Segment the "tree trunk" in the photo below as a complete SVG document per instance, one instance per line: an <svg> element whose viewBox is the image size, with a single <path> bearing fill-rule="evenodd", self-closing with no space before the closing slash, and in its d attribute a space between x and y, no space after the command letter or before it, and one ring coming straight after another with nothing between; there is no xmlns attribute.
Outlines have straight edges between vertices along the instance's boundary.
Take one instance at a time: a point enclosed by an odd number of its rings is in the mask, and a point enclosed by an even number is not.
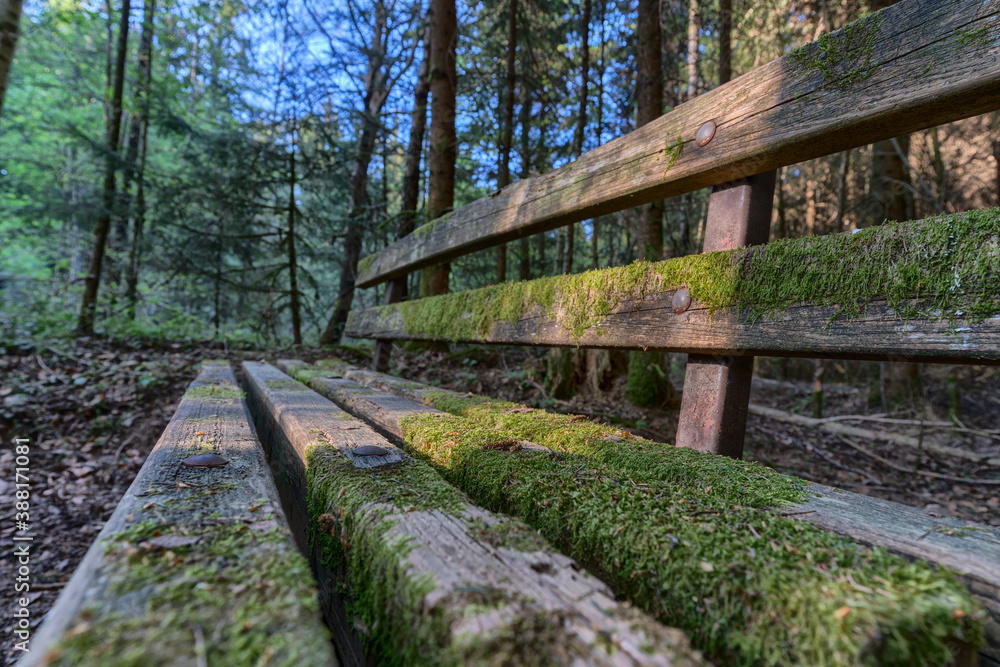
<svg viewBox="0 0 1000 667"><path fill-rule="evenodd" d="M293 331L293 344L302 345L299 294L297 286L297 267L295 241L295 224L296 202L295 198L296 178L296 120L293 112L292 118L291 135L292 142L289 163L289 189L287 243L287 255L289 270L290 303Z"/></svg>
<svg viewBox="0 0 1000 667"><path fill-rule="evenodd" d="M995 140L991 143L996 165L996 193L998 206L1000 203L1000 140ZM944 198L942 194L942 201Z"/></svg>
<svg viewBox="0 0 1000 667"><path fill-rule="evenodd" d="M155 0L146 0L138 61L137 112L133 117L139 126L139 160L136 169L136 201L132 220L128 264L126 270L126 300L129 318L134 320L136 313L138 272L141 241L145 219L144 173L145 169L147 144L149 111L149 92L151 84L151 66Z"/></svg>
<svg viewBox="0 0 1000 667"><path fill-rule="evenodd" d="M851 150L846 150L841 155L841 161L838 173L837 190L837 207L835 223L833 232L838 233L843 231L846 210L848 189L848 176L850 165L850 158Z"/></svg>
<svg viewBox="0 0 1000 667"><path fill-rule="evenodd" d="M583 11L581 21L581 81L577 121L574 134L573 151L575 160L580 158L584 141L584 135L587 119L587 110L590 58L589 49L589 29L591 18L591 0L583 0ZM576 224L568 226L566 232L566 246L562 274L572 274Z"/></svg>
<svg viewBox="0 0 1000 667"><path fill-rule="evenodd" d="M362 128L357 140L354 162L349 186L350 208L344 236L344 254L341 266L337 301L327 326L319 340L320 344L333 344L340 340L353 301L355 284L362 243L362 234L368 215L367 174L379 127L379 117L388 92L385 88L387 74L385 66L385 42L387 30L387 12L384 2L379 0L376 5L371 48L369 52L362 109Z"/></svg>
<svg viewBox="0 0 1000 667"><path fill-rule="evenodd" d="M663 97L663 80L661 59L662 41L658 0L640 0L638 12L637 49L636 128L641 127L662 115ZM636 256L651 261L660 260L663 249L663 202L655 202L642 208L636 235Z"/></svg>
<svg viewBox="0 0 1000 667"><path fill-rule="evenodd" d="M94 247L88 270L78 323L77 333L81 336L89 335L93 332L94 318L106 244L115 203L116 185L116 165L120 134L122 110L122 101L130 8L130 0L123 0L122 5L113 83L110 102L109 119L106 131L106 146L107 152L102 199L102 209L95 226Z"/></svg>
<svg viewBox="0 0 1000 667"><path fill-rule="evenodd" d="M719 53L719 84L722 85L729 82L732 77L732 57L731 53L732 43L732 0L720 0Z"/></svg>
<svg viewBox="0 0 1000 667"><path fill-rule="evenodd" d="M19 23L22 7L22 0L0 0L0 113L2 113L3 104L19 31Z"/></svg>
<svg viewBox="0 0 1000 667"><path fill-rule="evenodd" d="M503 130L501 145L500 163L498 169L498 190L506 187L510 182L509 162L513 136L514 115L513 117L516 77L517 19L518 4L516 0L510 0L508 23L508 28L506 94L504 102L504 111ZM507 271L507 244L501 244L497 249L497 282L501 283L506 281Z"/></svg>
<svg viewBox="0 0 1000 667"><path fill-rule="evenodd" d="M431 0L432 22L430 91L431 95L431 118L428 160L429 175L427 205L427 220L435 220L453 209L454 202L456 151L456 133L455 124L456 102L456 59L457 21L455 0ZM425 268L421 273L421 297L448 293L450 264L445 263Z"/></svg>
<svg viewBox="0 0 1000 667"><path fill-rule="evenodd" d="M636 129L660 117L663 105L662 37L660 17L660 5L658 0L639 0L638 19L637 52ZM629 356L626 399L635 404L646 407L659 406L667 402L673 393L667 374L669 373L669 355L658 352L632 351ZM663 253L663 202L655 202L642 208L639 213L639 222L636 235L637 257L651 261L659 260Z"/></svg>
<svg viewBox="0 0 1000 667"><path fill-rule="evenodd" d="M520 130L520 147L521 169L520 177L524 179L530 177L532 158L530 147L530 130L532 103L530 91L522 75L522 82L520 91L521 105L519 116ZM528 237L522 237L519 241L520 260L519 279L525 281L531 279L530 248ZM538 234L539 238L544 242L544 234Z"/></svg>
<svg viewBox="0 0 1000 667"><path fill-rule="evenodd" d="M698 0L689 0L688 40L688 78L687 99L690 100L697 96L699 53L699 9ZM659 26L658 20L656 25Z"/></svg>
<svg viewBox="0 0 1000 667"><path fill-rule="evenodd" d="M423 55L414 90L414 105L411 115L411 125L404 166L404 171L401 188L401 211L396 225L395 238L398 240L412 233L416 217L420 189L421 157L426 126L427 104L430 86L429 82L430 62L430 27L431 15L429 11L425 21L423 37ZM374 358L374 369L379 372L388 372L393 341L376 341L376 348ZM385 294L386 305L404 300L407 294L407 275L390 281Z"/></svg>

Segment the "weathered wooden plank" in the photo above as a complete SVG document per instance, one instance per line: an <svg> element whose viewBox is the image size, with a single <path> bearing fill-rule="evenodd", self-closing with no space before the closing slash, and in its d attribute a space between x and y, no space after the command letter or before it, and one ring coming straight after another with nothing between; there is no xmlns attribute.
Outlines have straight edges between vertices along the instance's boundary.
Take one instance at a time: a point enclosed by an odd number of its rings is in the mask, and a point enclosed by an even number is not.
<svg viewBox="0 0 1000 667"><path fill-rule="evenodd" d="M304 559L295 549L263 454L229 364L207 362L184 396L168 426L39 631L20 665L120 665L273 664L332 665L338 664L318 612L313 581ZM217 467L190 467L183 462L193 455L212 453L227 463Z"/></svg>
<svg viewBox="0 0 1000 667"><path fill-rule="evenodd" d="M807 490L816 496L789 512L802 512L801 519L864 544L884 548L891 552L946 567L958 573L969 590L986 611L985 646L980 650L983 655L1000 662L1000 529L946 517L935 517L920 509L825 486L810 484Z"/></svg>
<svg viewBox="0 0 1000 667"><path fill-rule="evenodd" d="M305 490L311 512L307 518L314 541L331 558L345 564L360 617L355 622L400 664L531 663L541 655L553 664L634 665L703 665L680 631L662 626L623 603L616 602L604 583L580 571L572 560L558 553L522 523L475 507L426 463L409 456L311 390L267 364L243 362L248 390L268 421L273 460L298 459L297 469L305 473L297 488ZM358 447L381 447L386 455L360 456ZM344 382L316 377L313 382Z"/></svg>
<svg viewBox="0 0 1000 667"><path fill-rule="evenodd" d="M986 639L981 655L1000 661L1000 530L951 518L933 516L920 509L816 484L810 484L807 490L814 498L787 511L800 519L867 545L884 548L891 552L951 569L960 574L964 583L987 612ZM338 365L338 374L356 383L431 407L437 398L459 399L463 394L371 371ZM400 437L397 406L396 423L382 423L382 428ZM388 422L385 414L379 413L379 422ZM353 400L374 400L373 396ZM580 428L568 424L567 429Z"/></svg>
<svg viewBox="0 0 1000 667"><path fill-rule="evenodd" d="M496 505L546 529L579 522L589 527L572 529L559 540L570 553L589 554L588 564L610 574L610 582L639 597L634 601L650 605L647 591L653 590L654 605L670 618L673 600L666 591L682 585L685 576L658 584L636 583L657 575L643 568L621 578L615 563L642 564L649 568L651 561L640 556L660 529L650 518L656 514L629 515L623 508L626 499L643 492L662 498L653 481L658 467L667 465L660 453L648 451L651 447L663 447L639 439L614 436L614 447L630 448L632 454L649 459L631 468L616 466L614 456L600 455L599 461L590 458L599 455L588 445L604 434L587 423L530 411L544 421L561 420L553 429L553 447L559 454L540 452L550 461L556 461L551 471L526 458L520 466L511 467L504 459L519 450L522 456L535 456L539 453L513 447L503 448L466 444L481 439L484 432L500 443L516 443L524 433L516 427L501 427L500 423L510 423L508 415L522 408L509 409L510 403L498 404L496 422L480 422L483 413L478 413L475 422L428 411L428 407L390 395L372 392L344 379L313 378L311 385L397 442L406 442L451 473L448 477L475 495L477 491ZM904 555L957 570L990 614L988 634L995 632L999 546L1000 531L947 519L935 519L918 510L883 501L871 503L872 499L813 484L805 490L818 496L802 504L782 507L780 513L771 514L765 507L763 525L773 527L770 521L807 522L868 545L882 546ZM729 500L723 503L727 511L714 510L713 491L729 497L730 491L719 488L720 479L702 487L702 497L681 499L682 506L690 501L690 518L707 534L733 531L728 547L742 554L742 547L732 544L732 539L757 543L758 554L766 539L752 526L763 517L747 507L731 506ZM835 575L850 582L851 606L866 607L865 597L880 601L883 596L899 596L901 591L875 573L857 571ZM739 565L728 564L739 581L759 581L767 565L751 548L746 559L738 555ZM726 561L717 542L710 550L687 556L671 556L672 546L662 558L693 558L690 567L716 573L719 560ZM446 441L426 440L413 429L412 417L430 414L443 421ZM736 581L727 581L725 573L706 578L698 595L708 602L718 596L740 586ZM805 655L810 649L793 640L783 657L787 661L815 664L832 658L822 652ZM765 644L778 644L782 632L766 623L750 630L738 627L732 630L736 637L746 632ZM917 592L908 601L914 609L943 604L948 615L957 598L937 598L938 593L928 590L926 599L916 602ZM402 394L415 392L407 383L368 372L350 372L358 377L397 388ZM736 478L749 479L761 469L739 461L726 484L743 485ZM615 489L606 513L591 512L590 498L598 499L603 489ZM515 500L537 483L546 508L539 510L536 503ZM601 541L602 530L593 526L604 526L609 534L624 535L611 546L597 547L591 540ZM973 653L967 644L953 657L956 664L973 665ZM588 444L581 449L564 446L573 436L566 432L579 431ZM482 480L505 472L509 479L487 489ZM698 620L688 618L685 622L693 637L705 639L697 629ZM557 482L560 464L572 471L572 481ZM904 664L933 664L926 656L910 655ZM787 573L782 579L786 587L808 586ZM832 636L846 628L832 621L822 631ZM701 477L699 462L691 459L689 474L696 479ZM860 583L861 578L884 582L877 591ZM867 567L893 567L877 556ZM812 542L801 534L794 542L799 549ZM674 472L663 478L675 480L670 486L685 481ZM773 590L767 595L786 600L784 590ZM757 642L744 636L740 646L751 647ZM904 625L924 622L911 617L901 621ZM494 461L475 452L494 451ZM715 645L713 651L723 654L732 649ZM544 518L555 511L561 518L551 521ZM690 538L672 538L674 547ZM700 561L700 557L715 560L717 565ZM469 405L484 405L477 396ZM881 590L882 585L896 591L890 594ZM468 456L470 470L462 471ZM883 624L879 631L894 632ZM838 645L837 639L830 639L829 646ZM793 548L776 546L772 540L771 549ZM932 542L922 543L933 532ZM816 568L808 555L809 569ZM540 434L537 424L529 429ZM733 525L752 527L733 530ZM445 392L452 401L456 394ZM827 595L837 595L824 587ZM898 660L886 658L888 665ZM921 641L913 634L910 641ZM771 613L784 616L779 609ZM729 617L737 625L742 621Z"/></svg>
<svg viewBox="0 0 1000 667"><path fill-rule="evenodd" d="M588 153L575 162L547 174L521 181L461 208L362 261L357 287L367 287L414 270L534 233L791 164L1000 108L1000 5L979 0L904 0L698 97L657 120ZM717 125L713 140L701 148L694 142L698 130L710 120Z"/></svg>
<svg viewBox="0 0 1000 667"><path fill-rule="evenodd" d="M349 334L358 337L669 350L696 354L805 356L974 363L997 363L999 351L1000 308L1000 207L898 224L888 224L853 233L779 241L770 244L562 276L493 286L354 312L348 322Z"/></svg>
<svg viewBox="0 0 1000 667"><path fill-rule="evenodd" d="M882 300L870 303L864 313L849 320L835 319L838 307L792 306L779 316L755 318L751 312L718 311L714 313L695 301L687 311L676 315L672 310L673 290L619 305L599 324L576 337L538 307L520 317L515 323L499 320L485 336L437 337L408 331L401 315L393 310L369 309L352 313L348 335L357 338L409 340L448 340L455 342L620 349L651 349L694 354L775 356L953 363L1000 364L1000 315L982 321L913 319L905 321Z"/></svg>
<svg viewBox="0 0 1000 667"><path fill-rule="evenodd" d="M753 356L711 356L692 354L688 358L675 444L742 459L753 367ZM776 175L773 170L750 178L714 187L709 200L703 252L711 252L767 243L771 217Z"/></svg>

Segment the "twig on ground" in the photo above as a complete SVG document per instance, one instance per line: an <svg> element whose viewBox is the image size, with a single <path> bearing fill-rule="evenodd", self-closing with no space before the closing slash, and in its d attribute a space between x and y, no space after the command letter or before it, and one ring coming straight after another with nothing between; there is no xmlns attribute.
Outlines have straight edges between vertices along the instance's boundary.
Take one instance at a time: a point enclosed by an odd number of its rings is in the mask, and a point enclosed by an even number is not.
<svg viewBox="0 0 1000 667"><path fill-rule="evenodd" d="M869 450L858 443L852 441L844 435L839 435L840 439L846 444L856 450L872 458L886 466L897 471L911 474L915 472L920 475L933 478L969 484L986 485L996 485L1000 486L1000 480L990 480L967 478L917 469L915 470L895 464Z"/></svg>

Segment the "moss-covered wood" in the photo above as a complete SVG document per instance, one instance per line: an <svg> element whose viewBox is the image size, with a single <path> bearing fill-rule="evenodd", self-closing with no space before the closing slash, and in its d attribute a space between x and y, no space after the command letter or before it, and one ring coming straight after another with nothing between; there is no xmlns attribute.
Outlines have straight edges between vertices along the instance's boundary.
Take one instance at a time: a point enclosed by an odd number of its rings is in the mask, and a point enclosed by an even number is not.
<svg viewBox="0 0 1000 667"><path fill-rule="evenodd" d="M319 615L314 582L307 565L293 545L263 453L228 363L206 363L186 394L169 425L43 625L21 665L236 665L336 665L333 649ZM188 468L180 462L193 454L213 452L229 462L218 468Z"/></svg>
<svg viewBox="0 0 1000 667"><path fill-rule="evenodd" d="M631 207L986 112L1000 108L1000 46L997 4L980 0L908 0L879 11L680 106L655 121L586 154L574 162L552 172L521 181L463 207L364 260L357 284L365 287L484 248L607 213ZM713 119L718 128L712 141L701 148L693 142L700 126Z"/></svg>
<svg viewBox="0 0 1000 667"><path fill-rule="evenodd" d="M802 520L869 546L883 548L893 553L955 571L987 614L984 631L985 641L980 654L1000 663L1000 530L983 525L969 523L946 517L934 516L916 508L810 483L805 489L808 499L787 510ZM469 404L476 405L489 399L478 397L470 401L471 396L384 374L354 368L340 362L336 363L339 375L364 385L443 410L452 409L461 415ZM577 418L564 417L553 426L561 431L578 430L586 437L591 422Z"/></svg>
<svg viewBox="0 0 1000 667"><path fill-rule="evenodd" d="M245 363L248 392L267 425L273 460L301 456L307 497L309 539L329 572L345 572L351 598L347 613L380 664L570 664L576 661L597 665L691 665L703 663L678 630L663 627L626 604L617 603L603 583L581 571L572 560L552 550L546 541L520 521L492 514L472 505L464 494L445 482L429 463L405 455L383 438L312 391L292 388L288 376L265 364ZM386 456L360 457L353 452L361 445L384 447Z"/></svg>
<svg viewBox="0 0 1000 667"><path fill-rule="evenodd" d="M705 254L520 283L511 283L354 312L347 326L351 335L358 337L658 349L702 353L794 355L867 358L908 357L935 360L999 362L1000 353L1000 209L987 209L911 222L883 225L855 233L777 241L767 245ZM671 303L675 290L687 289L694 302L687 311L675 315Z"/></svg>
<svg viewBox="0 0 1000 667"><path fill-rule="evenodd" d="M684 627L697 645L727 664L943 664L951 660L967 665L982 633L982 612L953 575L923 563L913 563L878 549L871 550L808 523L795 505L808 501L804 483L756 465L646 441L608 427L511 404L443 392L423 397L457 414L430 414L413 403L409 416L402 405L385 411L380 395L354 395L349 382L315 378L311 384L389 433L402 433L409 445L443 468L447 477L485 506L521 517L613 584L616 590L668 622ZM499 445L527 441L551 450ZM951 654L961 644L964 653Z"/></svg>

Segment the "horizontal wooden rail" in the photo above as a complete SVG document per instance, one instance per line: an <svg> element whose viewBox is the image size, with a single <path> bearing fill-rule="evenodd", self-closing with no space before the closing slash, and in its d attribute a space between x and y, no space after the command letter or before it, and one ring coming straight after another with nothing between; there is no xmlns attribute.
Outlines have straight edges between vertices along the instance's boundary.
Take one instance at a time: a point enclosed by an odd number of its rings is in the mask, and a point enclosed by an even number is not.
<svg viewBox="0 0 1000 667"><path fill-rule="evenodd" d="M179 405L170 423L51 611L20 665L100 665L295 664L304 666L338 665L318 611L315 584L304 559L294 546L265 457L228 363L206 363Z"/></svg>
<svg viewBox="0 0 1000 667"><path fill-rule="evenodd" d="M763 355L1000 364L1000 209L995 208L867 229L862 232L774 242L766 245L524 282L505 284L352 312L346 329L350 337L661 350L716 355Z"/></svg>
<svg viewBox="0 0 1000 667"><path fill-rule="evenodd" d="M520 521L485 511L471 504L466 496L443 480L426 462L413 458L309 388L267 364L244 362L247 387L267 439L279 484L288 486L299 501L295 524L307 523L312 545L329 571L340 572L354 601L352 622L374 648L371 658L390 664L530 664L543 655L548 665L638 665L686 667L705 664L678 629L664 627L630 605L617 602L603 582L581 571L575 562L552 549L544 539Z"/></svg>
<svg viewBox="0 0 1000 667"><path fill-rule="evenodd" d="M684 104L667 115L586 154L574 162L550 173L521 181L448 214L361 262L357 286L367 287L443 261L535 233L806 160L994 110L1000 107L1000 3L977 0L905 0L864 18ZM704 129L712 140L700 147L695 137Z"/></svg>
<svg viewBox="0 0 1000 667"><path fill-rule="evenodd" d="M737 638L744 660L753 661L778 654L789 664L819 664L831 658L823 649L784 634L783 621L753 624L754 613L773 613L775 619L796 616L791 610L783 615L778 600L786 600L781 590L770 591L768 601L742 597L748 616L722 614L734 625L721 634L704 633L701 615L685 618L686 567L702 571L698 596L710 610L740 589L741 584L727 581L731 570L739 581L763 581L770 558L736 545L732 541L767 542L759 522L774 529L770 521L805 522L868 545L880 546L912 558L955 569L988 611L989 652L997 653L1000 612L1000 534L995 529L927 515L919 510L818 485L805 486L807 501L772 509L753 510L761 500L735 499L731 485L739 486L742 492L762 484L761 467L661 445L566 415L553 415L513 404L441 391L386 376L342 368L320 372L289 366L313 387L399 443L405 442L444 468L445 474L468 493L521 517L603 572L619 590L685 628L713 654L729 655L723 635ZM907 568L904 561L859 556L853 573L837 575L859 584L850 586L853 607L862 608L886 595L898 595L900 582L882 584L897 593L871 590L858 581L875 576L867 568ZM424 405L365 389L350 381L322 376L343 374L447 406L455 416L437 412L441 426L436 428ZM701 551L681 533L693 529L718 539L717 530L725 532L730 545ZM822 622L823 645L844 647L836 637L845 629L865 635L861 626ZM929 589L925 600L908 602L927 611L942 603L949 615L958 599ZM783 585L794 588L811 586L791 574L796 558L782 576ZM801 558L813 543L805 531L794 540ZM711 478L707 464L728 468L727 481ZM657 533L669 530L672 547L659 552ZM612 501L603 512L595 512L601 494L611 490ZM933 611L926 618L908 617L902 624L935 624ZM630 517L627 508L634 504L647 510L640 521ZM530 501L523 494L535 484L544 501ZM904 664L925 664L929 657L911 654ZM848 543L823 542L825 548L849 550ZM770 612L749 610L759 604L779 605ZM960 664L973 664L971 653L955 657ZM697 495L677 495L678 488L700 490ZM878 632L888 631L894 622L885 617ZM796 606L803 601L793 594L788 603ZM655 560L641 554L652 547ZM570 480L560 480L564 471L572 471ZM723 556L731 548L741 556ZM903 642L921 642L915 634ZM546 464L531 457L544 454ZM884 655L882 665L896 662ZM518 466L506 461L518 455ZM792 624L809 623L800 616Z"/></svg>

